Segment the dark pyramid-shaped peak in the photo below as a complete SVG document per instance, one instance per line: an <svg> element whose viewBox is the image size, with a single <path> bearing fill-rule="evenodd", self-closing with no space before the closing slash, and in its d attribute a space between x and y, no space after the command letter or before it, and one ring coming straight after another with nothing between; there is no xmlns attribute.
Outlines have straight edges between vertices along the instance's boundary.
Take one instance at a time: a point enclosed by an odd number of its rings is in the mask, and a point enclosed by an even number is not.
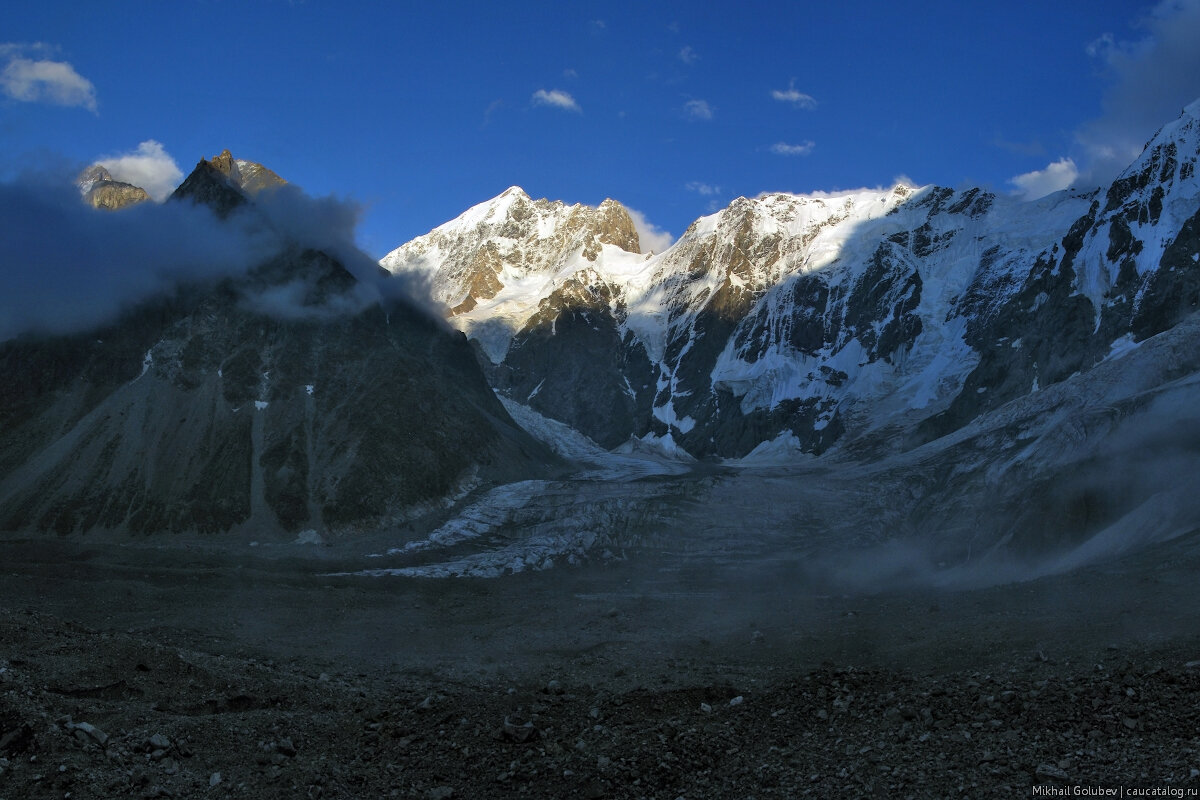
<svg viewBox="0 0 1200 800"><path fill-rule="evenodd" d="M241 190L217 164L223 158L219 156L212 162L202 158L192 172L172 194L170 199L175 200L189 199L194 203L202 203L212 207L219 216L225 217L235 209L247 202L246 196ZM224 151L223 156L228 155L228 151Z"/></svg>

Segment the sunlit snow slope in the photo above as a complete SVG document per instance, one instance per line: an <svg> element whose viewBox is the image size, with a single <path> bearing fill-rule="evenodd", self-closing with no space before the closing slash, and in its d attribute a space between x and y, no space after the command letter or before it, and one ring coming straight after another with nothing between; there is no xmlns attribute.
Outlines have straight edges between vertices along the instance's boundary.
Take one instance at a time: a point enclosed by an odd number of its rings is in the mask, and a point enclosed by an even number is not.
<svg viewBox="0 0 1200 800"><path fill-rule="evenodd" d="M670 249L654 256L641 255L628 213L613 200L594 208L531 199L516 187L390 253L381 263L390 271L422 276L460 329L477 343L493 385L506 396L577 429L607 449L636 437L680 447L696 456L742 457L775 441L774 451L815 452L867 439L883 449L905 448L955 430L979 414L1075 374L1172 325L1194 306L1200 285L1197 235L1200 188L1194 171L1200 144L1200 101L1158 132L1139 159L1108 187L1088 192L1061 192L1030 203L976 189L958 190L932 186L807 195L774 194L736 200L720 212L697 220Z"/></svg>

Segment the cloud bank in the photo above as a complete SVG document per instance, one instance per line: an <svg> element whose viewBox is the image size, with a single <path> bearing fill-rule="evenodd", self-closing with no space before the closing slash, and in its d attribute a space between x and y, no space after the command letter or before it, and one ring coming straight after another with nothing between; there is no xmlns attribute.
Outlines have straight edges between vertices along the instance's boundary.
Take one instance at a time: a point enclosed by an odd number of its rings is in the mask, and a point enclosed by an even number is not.
<svg viewBox="0 0 1200 800"><path fill-rule="evenodd" d="M1083 177L1093 183L1109 180L1126 167L1139 153L1160 125L1177 117L1183 107L1200 97L1200 0L1161 0L1137 26L1146 33L1138 40L1122 41L1107 33L1088 45L1088 53L1100 62L1111 83L1102 100L1103 114L1077 130L1076 139L1088 159Z"/></svg>
<svg viewBox="0 0 1200 800"><path fill-rule="evenodd" d="M161 202L182 182L183 174L176 162L166 151L162 144L154 140L148 140L140 143L135 150L119 154L103 156L96 161L108 170L115 180L132 184L143 188L155 200Z"/></svg>
<svg viewBox="0 0 1200 800"><path fill-rule="evenodd" d="M350 292L334 297L318 309L302 302L309 289L302 278L258 289L242 299L248 308L280 318L318 318L359 312L369 304L385 299L406 303L410 308L429 309L428 289L416 281L391 277L355 245L355 230L362 211L356 203L332 197L312 198L291 184L258 194L253 203L220 220L207 205L188 202L144 203L115 212L98 210L81 201L69 169L58 175L28 174L13 182L0 183L0 288L0 342L22 334L68 334L92 329L112 321L134 305L171 292L182 282L201 282L240 276L282 254L302 247L323 252L336 259L360 281Z"/></svg>
<svg viewBox="0 0 1200 800"><path fill-rule="evenodd" d="M97 210L83 203L67 177L26 176L16 182L0 184L0 262L6 265L0 273L0 342L24 332L59 334L86 330L109 321L132 305L169 290L179 282L205 280L243 272L277 251L276 238L220 222L209 208L186 203L142 204L115 213Z"/></svg>
<svg viewBox="0 0 1200 800"><path fill-rule="evenodd" d="M1182 109L1200 96L1200 0L1162 0L1136 25L1144 34L1138 39L1119 40L1111 33L1104 33L1086 46L1085 51L1105 74L1110 84L1102 97L1102 114L1080 126L1074 133L1075 155L1056 159L1044 168L1010 178L1019 194L1031 200L1074 183L1092 187L1108 183L1138 157L1147 142L1164 122L1175 119Z"/></svg>
<svg viewBox="0 0 1200 800"><path fill-rule="evenodd" d="M68 107L82 107L96 114L98 107L94 85L76 71L72 65L66 62L30 58L26 55L44 52L50 48L44 45L25 45L7 43L0 46L0 57L6 61L0 72L0 90L5 95L20 102L43 103Z"/></svg>

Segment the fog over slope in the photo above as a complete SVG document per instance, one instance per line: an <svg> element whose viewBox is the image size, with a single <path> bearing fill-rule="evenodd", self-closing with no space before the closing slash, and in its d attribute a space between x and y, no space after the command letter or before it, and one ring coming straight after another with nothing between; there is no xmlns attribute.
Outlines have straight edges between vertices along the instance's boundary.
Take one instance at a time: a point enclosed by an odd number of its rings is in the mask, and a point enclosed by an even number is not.
<svg viewBox="0 0 1200 800"><path fill-rule="evenodd" d="M27 228L4 245L16 269L5 274L14 308L0 356L7 379L0 391L0 529L105 530L140 532L246 530L266 534L342 531L391 523L482 482L541 475L556 458L515 425L489 390L464 340L406 296L406 285L387 276L352 246L353 208L332 200L311 200L289 185L249 195L213 161L202 161L168 203L101 212L64 193L6 186L4 196Z"/></svg>

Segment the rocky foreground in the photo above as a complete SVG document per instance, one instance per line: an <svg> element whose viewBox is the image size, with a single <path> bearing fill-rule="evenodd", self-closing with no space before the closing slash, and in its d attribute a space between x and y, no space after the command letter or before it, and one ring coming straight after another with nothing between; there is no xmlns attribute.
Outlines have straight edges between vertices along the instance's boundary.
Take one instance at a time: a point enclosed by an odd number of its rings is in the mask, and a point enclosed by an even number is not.
<svg viewBox="0 0 1200 800"><path fill-rule="evenodd" d="M219 797L387 797L424 798L528 797L636 798L781 797L1025 797L1033 786L1200 789L1200 663L1180 649L1135 652L1110 648L1085 661L1059 664L1038 654L986 673L964 671L935 675L829 665L803 675L786 672L679 686L672 675L624 673L611 682L579 684L568 673L519 684L482 680L472 685L427 674L313 672L302 663L281 663L184 649L136 635L94 631L40 612L0 609L0 798Z"/></svg>

